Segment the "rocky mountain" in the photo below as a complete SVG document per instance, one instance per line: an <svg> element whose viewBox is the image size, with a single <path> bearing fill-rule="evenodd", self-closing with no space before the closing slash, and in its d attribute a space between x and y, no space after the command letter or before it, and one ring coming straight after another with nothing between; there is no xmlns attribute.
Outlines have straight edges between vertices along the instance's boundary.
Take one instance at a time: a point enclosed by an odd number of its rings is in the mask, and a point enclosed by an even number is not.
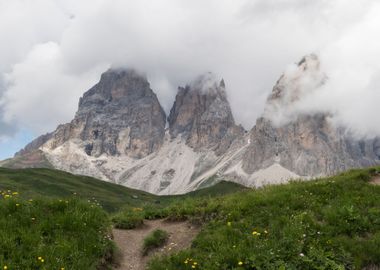
<svg viewBox="0 0 380 270"><path fill-rule="evenodd" d="M208 73L199 77L190 84L185 87L179 87L175 101L168 118L170 134L172 138L179 136L185 139L188 145L196 150L209 149L215 150L217 154L222 154L228 149L234 139L240 136L244 133L244 129L240 126L236 126L227 97L225 90L225 84L223 79L218 83L213 74Z"/></svg>
<svg viewBox="0 0 380 270"><path fill-rule="evenodd" d="M284 74L277 82L268 98L263 117L259 118L250 133L251 143L244 156L242 163L242 168L246 173L251 174L261 169L270 167L275 164L284 168L299 176L306 178L330 175L350 168L371 166L377 164L379 160L379 155L375 153L374 141L370 140L357 140L349 136L349 132L342 127L335 127L330 120L330 114L318 112L308 113L296 110L298 102L324 85L329 78L320 70L320 63L317 55L307 55L289 72Z"/></svg>
<svg viewBox="0 0 380 270"><path fill-rule="evenodd" d="M117 156L123 154L135 158L142 158L156 151L161 147L164 137L166 120L166 116L156 96L151 89L147 79L142 75L133 70L109 70L102 75L99 83L85 93L79 102L79 108L72 122L68 124L59 126L53 134L48 146L49 149L54 149L71 140L80 140L86 155L98 157L104 154L111 156Z"/></svg>
<svg viewBox="0 0 380 270"><path fill-rule="evenodd" d="M380 139L360 140L350 136L347 129L333 125L329 112L307 112L300 110L298 105L306 97L324 85L329 79L321 70L319 59L316 55L308 55L281 76L269 96L262 117L256 120L256 125L248 132L236 124L228 101L225 82L210 73L201 76L179 89L167 120L163 110L146 77L131 69L112 69L104 73L98 83L84 94L79 103L79 107L74 119L70 123L61 125L53 132L36 139L17 154L14 159L3 162L0 166L17 167L49 166L77 174L89 175L108 181L158 194L175 194L187 192L210 185L222 179L233 181L249 186L261 186L266 184L281 183L300 177L309 178L333 174L349 168L369 166L380 163Z"/></svg>

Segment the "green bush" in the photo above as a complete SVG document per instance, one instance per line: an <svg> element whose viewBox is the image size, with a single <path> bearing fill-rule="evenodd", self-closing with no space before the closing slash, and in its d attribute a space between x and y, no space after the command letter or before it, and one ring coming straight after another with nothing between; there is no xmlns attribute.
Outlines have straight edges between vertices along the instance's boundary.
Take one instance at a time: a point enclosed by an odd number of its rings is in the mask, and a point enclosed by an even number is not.
<svg viewBox="0 0 380 270"><path fill-rule="evenodd" d="M111 239L110 225L108 216L100 207L77 200L48 200L44 199L26 200L19 198L17 192L3 191L0 196L0 269L17 269L21 270L28 269L94 269L101 266L109 265L116 250Z"/></svg>
<svg viewBox="0 0 380 270"><path fill-rule="evenodd" d="M143 225L144 218L144 214L140 208L135 208L131 209L126 209L113 216L111 220L112 220L113 223L115 228L122 229L132 229L137 228Z"/></svg>
<svg viewBox="0 0 380 270"><path fill-rule="evenodd" d="M168 233L166 231L159 229L157 229L152 232L144 239L142 253L143 251L143 255L147 255L150 251L156 248L163 246L167 241L169 237Z"/></svg>

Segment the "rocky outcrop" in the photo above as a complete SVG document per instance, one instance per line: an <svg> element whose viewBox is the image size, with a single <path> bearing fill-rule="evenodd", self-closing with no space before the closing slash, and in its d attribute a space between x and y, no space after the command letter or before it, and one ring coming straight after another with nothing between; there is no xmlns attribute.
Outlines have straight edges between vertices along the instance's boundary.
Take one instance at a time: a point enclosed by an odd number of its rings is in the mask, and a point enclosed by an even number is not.
<svg viewBox="0 0 380 270"><path fill-rule="evenodd" d="M373 143L374 152L380 161L380 138L376 138Z"/></svg>
<svg viewBox="0 0 380 270"><path fill-rule="evenodd" d="M248 173L252 173L260 169L269 167L274 164L279 164L283 167L301 176L309 177L318 176L331 175L351 168L372 166L376 164L377 157L369 141L358 141L351 138L347 137L343 131L334 127L329 121L328 116L321 114L315 115L306 115L300 116L294 121L280 127L276 127L270 120L263 118L258 119L255 127L251 132L251 144L247 151L243 160L243 169Z"/></svg>
<svg viewBox="0 0 380 270"><path fill-rule="evenodd" d="M49 148L53 149L72 139L77 139L83 142L83 150L90 156L100 156L103 154L114 156L124 154L134 158L142 158L158 150L162 146L165 130L166 116L156 96L151 89L147 79L142 75L133 70L118 69L120 70L110 70L101 75L100 82L84 94L79 103L79 108L74 119L71 123L59 126L56 131L52 134L51 139L48 144Z"/></svg>
<svg viewBox="0 0 380 270"><path fill-rule="evenodd" d="M234 139L240 136L244 133L244 129L240 126L236 126L226 94L224 80L218 82L212 73L208 73L199 77L193 82L185 87L179 87L175 102L171 110L168 118L170 134L173 138L180 136L185 139L188 145L196 150L207 149L213 149L218 154L224 153L229 147Z"/></svg>
<svg viewBox="0 0 380 270"><path fill-rule="evenodd" d="M15 155L15 157L22 156L35 150L37 150L44 144L49 140L50 140L53 134L54 133L48 133L44 135L42 135L40 136L25 146L22 150L18 151Z"/></svg>
<svg viewBox="0 0 380 270"><path fill-rule="evenodd" d="M263 117L258 119L255 126L250 132L251 142L245 154L242 166L243 170L250 174L258 170L277 164L301 176L308 177L330 175L350 168L370 166L378 163L377 151L373 141L358 140L350 137L345 129L334 126L330 121L330 113L305 113L297 110L297 103L326 83L327 77L320 69L319 59L315 54L304 57L298 64L279 79L267 101Z"/></svg>

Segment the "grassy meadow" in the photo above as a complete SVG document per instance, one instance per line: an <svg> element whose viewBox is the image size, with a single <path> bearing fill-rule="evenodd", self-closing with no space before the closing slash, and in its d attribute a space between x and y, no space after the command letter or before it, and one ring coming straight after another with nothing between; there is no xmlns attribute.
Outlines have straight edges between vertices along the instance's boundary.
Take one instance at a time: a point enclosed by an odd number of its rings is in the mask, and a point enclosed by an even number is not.
<svg viewBox="0 0 380 270"><path fill-rule="evenodd" d="M115 247L110 237L111 223L120 228L130 229L140 226L144 219L166 218L173 221L186 220L202 226L202 230L189 249L167 256L157 257L150 261L148 270L173 270L198 269L209 270L232 269L236 270L249 269L361 269L372 266L380 266L380 186L369 184L369 180L380 173L380 168L348 171L333 177L305 182L293 182L287 185L271 186L255 190L224 182L212 187L185 195L161 197L103 182L92 178L73 175L48 169L12 170L0 169L0 269L79 269L108 269L114 257Z"/></svg>

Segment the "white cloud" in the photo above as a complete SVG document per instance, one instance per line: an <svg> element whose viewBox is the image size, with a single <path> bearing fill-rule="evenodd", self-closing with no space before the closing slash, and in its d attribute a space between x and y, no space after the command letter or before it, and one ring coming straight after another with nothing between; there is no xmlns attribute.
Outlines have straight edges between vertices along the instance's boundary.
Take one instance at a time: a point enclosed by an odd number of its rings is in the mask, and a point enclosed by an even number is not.
<svg viewBox="0 0 380 270"><path fill-rule="evenodd" d="M235 0L196 0L192 1L150 0L116 0L112 1L100 0L68 1L60 0L12 1L0 0L0 32L7 42L0 44L0 73L7 74L7 82L11 83L0 100L8 122L23 128L29 128L39 133L53 129L55 125L69 120L75 112L79 96L97 81L102 70L109 65L135 67L147 74L166 111L170 109L178 86L187 83L201 73L211 71L224 78L236 120L249 128L253 126L257 117L263 112L265 99L278 78L286 67L311 51L321 55L322 63L329 77L329 86L314 98L321 105L309 105L336 111L340 121L366 133L380 134L380 124L369 120L376 112L378 94L379 54L380 50L378 33L380 18L379 5L376 0L319 0L315 1L297 0ZM360 107L359 113L353 110ZM358 103L358 95L362 102Z"/></svg>
<svg viewBox="0 0 380 270"><path fill-rule="evenodd" d="M25 129L33 130L41 133L53 130L58 123L64 123L70 120L74 115L78 101L84 89L88 89L93 84L97 81L98 70L91 69L91 70L78 76L72 76L64 72L62 55L60 49L56 43L49 42L42 44L36 45L26 57L22 63L14 65L12 72L6 75L6 81L8 88L2 99L2 103L4 111L4 120L9 123L15 123Z"/></svg>

